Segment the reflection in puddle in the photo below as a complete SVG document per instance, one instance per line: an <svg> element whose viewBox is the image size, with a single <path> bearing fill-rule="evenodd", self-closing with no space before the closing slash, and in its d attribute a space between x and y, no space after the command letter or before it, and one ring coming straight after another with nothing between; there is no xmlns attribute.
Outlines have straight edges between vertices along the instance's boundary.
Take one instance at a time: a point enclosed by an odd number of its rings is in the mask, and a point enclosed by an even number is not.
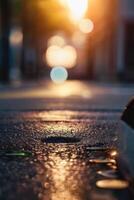
<svg viewBox="0 0 134 200"><path fill-rule="evenodd" d="M68 200L83 200L90 199L97 200L106 199L110 200L114 199L115 194L108 190L105 191L103 195L98 193L100 192L99 188L106 189L124 189L129 186L128 182L121 180L118 170L113 169L107 164L111 164L112 166L116 166L116 160L111 158L110 151L87 151L86 147L84 146L73 144L75 145L59 144L47 144L44 149L44 153L37 155L37 159L40 163L37 168L37 174L36 179L42 184L42 188L38 194L39 199L44 200L57 200L61 199ZM97 174L105 177L105 180L98 180ZM90 163L88 158L93 158L95 159L90 159ZM95 194L99 194L96 197ZM119 180L116 179L119 178Z"/></svg>
<svg viewBox="0 0 134 200"><path fill-rule="evenodd" d="M89 180L90 168L87 172L87 168L86 164L82 158L78 157L78 152L74 150L70 151L69 147L57 146L54 151L50 152L47 156L48 158L46 162L44 160L44 173L42 170L40 175L38 172L38 179L41 180L42 184L44 187L44 191L42 191L42 196L40 192L40 195L39 193L40 199L46 199L57 200L61 199L68 200L79 200L86 199L86 196L89 195L88 193L90 189L90 185L88 182ZM40 171L40 169L37 170ZM85 175L86 173L87 177Z"/></svg>
<svg viewBox="0 0 134 200"><path fill-rule="evenodd" d="M114 179L110 180L112 179L108 180L110 179L106 179L104 180L100 180L96 182L96 186L100 188L107 189L124 189L129 187L129 183L128 182L123 180Z"/></svg>
<svg viewBox="0 0 134 200"><path fill-rule="evenodd" d="M67 160L62 160L61 158L57 157L54 158L55 163L55 167L56 168L52 169L52 175L55 189L56 190L52 192L52 197L51 195L52 200L67 199L74 199L74 200L78 198L76 197L71 193L67 178L68 178L69 174L70 165ZM73 189L73 188L77 187L77 185L74 180L72 183L72 191ZM71 180L71 177L70 178Z"/></svg>
<svg viewBox="0 0 134 200"><path fill-rule="evenodd" d="M110 158L106 159L90 159L89 162L95 164L108 164L106 163L116 164L116 160L112 159L108 159Z"/></svg>

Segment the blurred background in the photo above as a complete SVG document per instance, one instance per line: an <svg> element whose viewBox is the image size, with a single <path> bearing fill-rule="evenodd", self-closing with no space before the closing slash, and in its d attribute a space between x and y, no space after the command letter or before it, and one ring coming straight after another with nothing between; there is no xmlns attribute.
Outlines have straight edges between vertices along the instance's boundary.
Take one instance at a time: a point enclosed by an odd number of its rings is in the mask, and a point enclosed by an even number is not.
<svg viewBox="0 0 134 200"><path fill-rule="evenodd" d="M35 80L51 80L57 83L62 82L67 79L89 80L107 82L134 82L134 0L0 0L0 83L8 83Z"/></svg>

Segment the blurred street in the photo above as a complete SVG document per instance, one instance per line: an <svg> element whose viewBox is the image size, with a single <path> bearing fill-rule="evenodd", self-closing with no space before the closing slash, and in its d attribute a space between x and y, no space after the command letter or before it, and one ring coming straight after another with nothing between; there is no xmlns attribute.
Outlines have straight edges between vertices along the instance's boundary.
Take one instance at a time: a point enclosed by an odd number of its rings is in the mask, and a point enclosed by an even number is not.
<svg viewBox="0 0 134 200"><path fill-rule="evenodd" d="M0 91L0 163L0 200L40 200L57 200L61 199L70 200L128 200L133 200L133 195L131 191L131 186L127 176L124 173L125 166L120 166L117 161L116 157L123 145L123 136L119 129L120 117L125 105L134 93L134 86L121 85L99 84L75 81L68 81L61 85L55 85L49 82L41 82L37 84L33 83L24 83L20 85L10 86L1 86Z"/></svg>
<svg viewBox="0 0 134 200"><path fill-rule="evenodd" d="M134 94L134 0L0 0L0 200L134 200L134 128L134 102L133 98Z"/></svg>
<svg viewBox="0 0 134 200"><path fill-rule="evenodd" d="M113 111L116 110L121 112L124 108L133 95L134 93L134 84L114 84L98 83L90 82L92 83L77 81L68 81L62 84L54 84L51 82L45 81L39 82L25 82L22 84L17 84L13 86L2 86L1 84L0 91L0 109L4 111L5 110L34 110L32 111L39 110L79 110L83 111L92 110L98 110L100 109L105 110L109 110Z"/></svg>

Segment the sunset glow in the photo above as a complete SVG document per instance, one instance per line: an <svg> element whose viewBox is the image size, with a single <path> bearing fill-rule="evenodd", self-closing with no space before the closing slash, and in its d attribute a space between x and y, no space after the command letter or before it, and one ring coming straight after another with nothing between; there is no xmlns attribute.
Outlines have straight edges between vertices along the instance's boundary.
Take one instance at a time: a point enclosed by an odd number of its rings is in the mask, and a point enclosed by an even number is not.
<svg viewBox="0 0 134 200"><path fill-rule="evenodd" d="M76 22L77 22L84 17L85 14L87 10L88 6L88 0L59 0L60 3L66 7L67 7L70 13L70 15L71 19L75 21Z"/></svg>

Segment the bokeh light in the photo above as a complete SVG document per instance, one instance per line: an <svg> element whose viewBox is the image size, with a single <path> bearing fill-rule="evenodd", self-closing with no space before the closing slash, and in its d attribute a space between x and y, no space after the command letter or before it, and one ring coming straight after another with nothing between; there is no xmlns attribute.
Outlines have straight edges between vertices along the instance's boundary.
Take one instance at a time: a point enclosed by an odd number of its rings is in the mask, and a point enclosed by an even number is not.
<svg viewBox="0 0 134 200"><path fill-rule="evenodd" d="M48 41L48 46L52 46L53 45L61 47L63 47L66 43L64 38L58 35L55 35L51 37Z"/></svg>
<svg viewBox="0 0 134 200"><path fill-rule="evenodd" d="M79 31L75 31L77 32L74 32L72 36L72 40L73 44L77 47L81 47L85 44L86 40L86 38L85 34L84 34Z"/></svg>
<svg viewBox="0 0 134 200"><path fill-rule="evenodd" d="M23 40L23 34L21 29L13 29L10 34L10 39L9 37L10 43L12 46L16 46L21 45L21 44Z"/></svg>
<svg viewBox="0 0 134 200"><path fill-rule="evenodd" d="M49 47L48 46L46 53L46 58L47 64L51 67L56 66L60 66L61 64L61 58L63 57L61 57L63 53L62 50L63 49L58 46L53 45Z"/></svg>
<svg viewBox="0 0 134 200"><path fill-rule="evenodd" d="M64 46L63 48L55 45L53 45L49 47L48 48L46 52L46 58L45 56L47 64L51 67L58 66L62 66L66 68L71 68L75 66L76 65L77 57L77 53L74 47L73 47L69 45Z"/></svg>
<svg viewBox="0 0 134 200"><path fill-rule="evenodd" d="M63 67L55 67L51 70L50 75L50 76L53 82L58 84L62 83L67 80L68 76L68 74L67 70Z"/></svg>
<svg viewBox="0 0 134 200"><path fill-rule="evenodd" d="M63 49L65 53L64 52L65 55L64 60L65 58L64 62L65 60L64 65L66 68L71 68L75 66L76 64L77 57L77 53L74 47L69 45L68 45L63 48L65 49Z"/></svg>
<svg viewBox="0 0 134 200"><path fill-rule="evenodd" d="M79 27L80 31L87 34L88 33L92 32L94 28L94 23L89 19L82 19L79 23Z"/></svg>

